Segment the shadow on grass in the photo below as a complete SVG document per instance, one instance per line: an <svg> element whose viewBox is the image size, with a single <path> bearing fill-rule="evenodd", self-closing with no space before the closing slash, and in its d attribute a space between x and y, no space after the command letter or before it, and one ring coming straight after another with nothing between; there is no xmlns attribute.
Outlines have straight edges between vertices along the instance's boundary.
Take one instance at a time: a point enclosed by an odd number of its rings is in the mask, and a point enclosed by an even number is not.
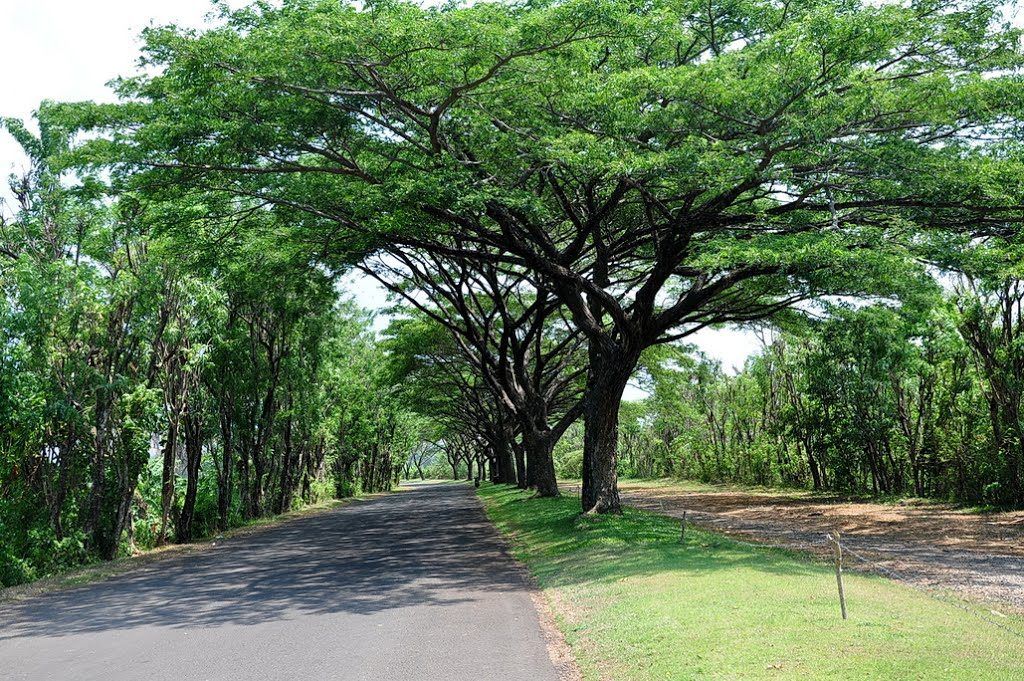
<svg viewBox="0 0 1024 681"><path fill-rule="evenodd" d="M546 586L563 586L585 581L616 581L626 577L678 572L704 572L745 568L776 575L828 575L828 569L804 553L772 548L751 548L731 539L693 527L687 529L685 543L680 543L680 526L677 520L633 508L624 508L622 516L589 516L581 514L576 499L564 496L559 498L534 498L515 488L489 485L481 488L480 493L487 501L488 511L494 521L508 533L539 551L536 572Z"/></svg>

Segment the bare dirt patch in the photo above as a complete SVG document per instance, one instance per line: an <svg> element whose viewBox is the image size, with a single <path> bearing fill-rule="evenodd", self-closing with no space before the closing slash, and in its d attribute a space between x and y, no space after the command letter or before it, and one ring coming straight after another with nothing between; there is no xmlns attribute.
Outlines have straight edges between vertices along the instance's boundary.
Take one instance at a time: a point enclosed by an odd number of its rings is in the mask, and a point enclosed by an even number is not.
<svg viewBox="0 0 1024 681"><path fill-rule="evenodd" d="M1007 609L1024 612L1024 512L972 513L947 504L906 502L889 504L853 502L839 498L803 493L756 492L729 488L666 483L621 481L623 503L680 518L685 510L689 519L697 525L750 540L824 554L827 550L823 540L826 532L840 531L845 545L853 551L851 568L869 568L855 556L866 558L882 575L888 571L915 585L948 590L966 598L997 603Z"/></svg>

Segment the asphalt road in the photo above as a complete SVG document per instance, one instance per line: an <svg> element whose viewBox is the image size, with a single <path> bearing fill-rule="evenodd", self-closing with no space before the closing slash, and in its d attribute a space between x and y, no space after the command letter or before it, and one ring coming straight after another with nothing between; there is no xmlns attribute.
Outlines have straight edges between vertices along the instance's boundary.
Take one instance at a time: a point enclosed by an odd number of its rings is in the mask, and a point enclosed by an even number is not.
<svg viewBox="0 0 1024 681"><path fill-rule="evenodd" d="M162 679L181 681L216 679L271 679L553 681L557 679L526 583L504 550L469 486L415 485L410 490L350 505L221 542L207 551L164 559L101 582L0 605L0 678L5 680Z"/></svg>

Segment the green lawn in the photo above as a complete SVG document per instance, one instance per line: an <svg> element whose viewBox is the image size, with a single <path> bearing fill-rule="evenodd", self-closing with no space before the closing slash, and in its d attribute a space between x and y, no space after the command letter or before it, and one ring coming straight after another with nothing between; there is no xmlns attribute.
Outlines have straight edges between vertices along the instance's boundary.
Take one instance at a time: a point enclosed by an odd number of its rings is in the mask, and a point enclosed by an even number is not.
<svg viewBox="0 0 1024 681"><path fill-rule="evenodd" d="M846 588L850 619L841 620L832 568L788 552L746 546L719 535L690 528L685 545L678 544L679 528L675 520L629 508L621 517L580 517L576 498L531 499L528 493L502 486L483 485L478 491L492 520L510 540L514 553L536 576L587 679L635 680L788 678L851 679L1024 679L1024 641L943 601L879 577L847 574ZM999 620L1024 633L1024 620L1012 617Z"/></svg>

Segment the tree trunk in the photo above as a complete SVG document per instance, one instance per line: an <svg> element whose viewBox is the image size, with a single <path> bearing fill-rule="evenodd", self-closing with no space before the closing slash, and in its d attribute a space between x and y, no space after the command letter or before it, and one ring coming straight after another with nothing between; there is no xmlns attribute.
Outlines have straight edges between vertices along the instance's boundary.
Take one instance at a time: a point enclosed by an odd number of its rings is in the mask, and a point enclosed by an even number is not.
<svg viewBox="0 0 1024 681"><path fill-rule="evenodd" d="M242 513L245 520L249 520L255 518L255 510L253 504L251 486L251 471L249 451L250 447L248 441L243 440L237 463L239 489Z"/></svg>
<svg viewBox="0 0 1024 681"><path fill-rule="evenodd" d="M275 508L275 513L283 513L291 507L293 486L293 470L295 466L294 453L292 408L293 400L290 391L288 397L288 416L285 423L283 435L283 449L282 466L280 474L280 481Z"/></svg>
<svg viewBox="0 0 1024 681"><path fill-rule="evenodd" d="M221 466L218 471L217 485L218 525L221 531L228 529L229 516L232 494L233 467L234 463L233 449L229 432L222 434Z"/></svg>
<svg viewBox="0 0 1024 681"><path fill-rule="evenodd" d="M527 489L527 469L524 449L523 445L512 440L511 445L514 452L516 465L516 484L519 489Z"/></svg>
<svg viewBox="0 0 1024 681"><path fill-rule="evenodd" d="M178 434L178 425L176 417L172 416L168 425L168 430L162 456L161 497L161 522L157 542L158 546L165 544L167 537L167 530L171 512L171 507L174 502L175 484L175 464Z"/></svg>
<svg viewBox="0 0 1024 681"><path fill-rule="evenodd" d="M176 533L176 541L181 544L193 541L193 523L195 511L202 454L202 426L200 417L194 414L187 414L184 423L186 467L186 491Z"/></svg>
<svg viewBox="0 0 1024 681"><path fill-rule="evenodd" d="M590 353L591 363L584 416L583 480L581 497L583 513L622 513L617 486L617 447L619 410L623 393L638 358L627 357L624 353L601 351L592 348Z"/></svg>
<svg viewBox="0 0 1024 681"><path fill-rule="evenodd" d="M510 442L505 431L503 429L497 433L494 451L496 460L494 463L497 465L492 466L492 476L495 483L510 484L516 484L516 478L515 464Z"/></svg>
<svg viewBox="0 0 1024 681"><path fill-rule="evenodd" d="M536 490L538 497L557 497L559 493L553 459L553 451L555 440L550 433L543 434L524 431L524 445L526 452L527 477L529 485Z"/></svg>

